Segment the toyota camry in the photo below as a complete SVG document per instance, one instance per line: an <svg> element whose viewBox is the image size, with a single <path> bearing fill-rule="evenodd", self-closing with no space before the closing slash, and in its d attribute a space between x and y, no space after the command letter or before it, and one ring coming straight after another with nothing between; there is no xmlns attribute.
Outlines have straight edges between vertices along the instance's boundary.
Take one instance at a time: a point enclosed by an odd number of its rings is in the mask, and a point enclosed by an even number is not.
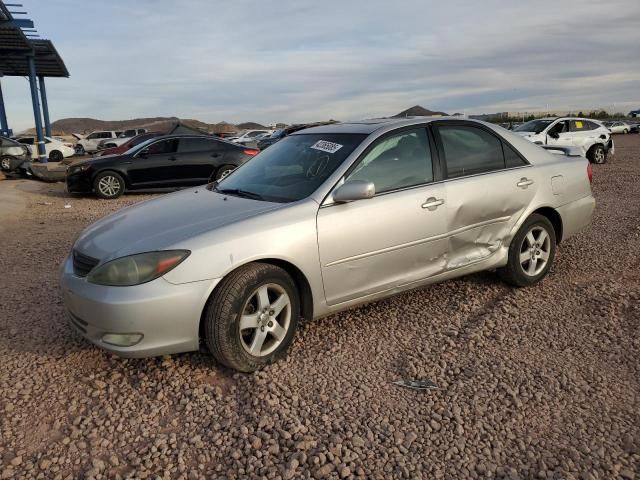
<svg viewBox="0 0 640 480"><path fill-rule="evenodd" d="M591 192L591 165L571 147L553 147L555 154L499 127L470 119L416 118L371 120L314 127L289 135L220 180L126 208L98 221L79 236L61 270L64 300L72 327L97 346L126 357L144 357L197 350L203 344L221 364L242 371L254 371L282 356L291 345L299 320L315 318L411 289L484 270L496 270L500 278L517 287L533 286L548 274L559 244L590 223L595 201Z"/></svg>

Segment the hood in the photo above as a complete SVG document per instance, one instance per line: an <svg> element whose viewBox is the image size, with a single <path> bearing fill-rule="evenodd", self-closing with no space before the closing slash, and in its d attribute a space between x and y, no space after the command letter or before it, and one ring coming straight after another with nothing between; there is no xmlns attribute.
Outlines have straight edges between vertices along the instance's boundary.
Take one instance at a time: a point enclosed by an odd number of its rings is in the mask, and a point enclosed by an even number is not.
<svg viewBox="0 0 640 480"><path fill-rule="evenodd" d="M203 186L170 194L123 209L100 220L83 231L73 247L84 254L104 261L127 255L170 248L178 242L215 229L250 218L259 214L285 206L286 204L266 202L224 195L208 190Z"/></svg>

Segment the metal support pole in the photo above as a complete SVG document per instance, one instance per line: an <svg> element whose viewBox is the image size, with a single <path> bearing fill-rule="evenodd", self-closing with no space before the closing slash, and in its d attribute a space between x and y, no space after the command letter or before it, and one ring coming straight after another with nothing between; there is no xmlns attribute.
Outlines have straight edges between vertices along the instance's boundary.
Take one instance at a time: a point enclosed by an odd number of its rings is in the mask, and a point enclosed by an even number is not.
<svg viewBox="0 0 640 480"><path fill-rule="evenodd" d="M1 85L0 86L0 132L2 132L8 135L9 128L7 119L6 114L2 92Z"/></svg>
<svg viewBox="0 0 640 480"><path fill-rule="evenodd" d="M45 136L51 137L51 128L49 114L47 98L45 84L45 79L41 76L39 79L39 84L42 106L44 121Z"/></svg>
<svg viewBox="0 0 640 480"><path fill-rule="evenodd" d="M29 65L29 79L32 101L37 137L37 146L39 162L42 163L47 163L47 158L42 128L42 124L40 108L38 97L36 78L36 72L34 56L32 55L28 57Z"/></svg>

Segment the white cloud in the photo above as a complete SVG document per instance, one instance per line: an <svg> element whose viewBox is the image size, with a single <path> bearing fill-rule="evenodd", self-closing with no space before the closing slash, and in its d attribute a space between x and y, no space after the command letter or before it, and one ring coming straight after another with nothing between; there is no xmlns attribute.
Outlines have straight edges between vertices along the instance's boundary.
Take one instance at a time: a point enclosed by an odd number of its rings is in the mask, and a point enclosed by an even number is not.
<svg viewBox="0 0 640 480"><path fill-rule="evenodd" d="M270 2L247 0L225 3L197 0L179 2L160 0L85 2L78 0L27 0L26 5L43 35L52 39L68 65L72 78L47 81L52 118L72 116L114 119L170 115L211 121L306 121L331 118L343 119L391 114L414 104L449 111L479 112L510 109L608 107L640 107L640 57L637 53L640 10L637 0L562 2L442 1ZM33 124L27 81L20 79L2 79L12 126L22 129Z"/></svg>

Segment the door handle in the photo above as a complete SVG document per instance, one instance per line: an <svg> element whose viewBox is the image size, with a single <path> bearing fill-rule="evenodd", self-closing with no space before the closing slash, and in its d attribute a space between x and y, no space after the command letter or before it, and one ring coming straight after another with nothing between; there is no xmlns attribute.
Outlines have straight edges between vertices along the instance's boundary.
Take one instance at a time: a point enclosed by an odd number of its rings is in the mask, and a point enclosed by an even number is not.
<svg viewBox="0 0 640 480"><path fill-rule="evenodd" d="M216 158L220 156L218 153L214 153L210 155L212 156L210 157L212 157Z"/></svg>
<svg viewBox="0 0 640 480"><path fill-rule="evenodd" d="M518 183L516 185L521 188L525 190L528 186L533 184L535 182L534 181L525 177L522 177Z"/></svg>
<svg viewBox="0 0 640 480"><path fill-rule="evenodd" d="M174 156L172 156L167 159L170 161L175 161L178 159Z"/></svg>
<svg viewBox="0 0 640 480"><path fill-rule="evenodd" d="M426 202L422 204L422 208L425 209L429 209L427 210L434 211L439 206L443 204L444 204L444 199L438 199L435 197L429 197L426 201Z"/></svg>

